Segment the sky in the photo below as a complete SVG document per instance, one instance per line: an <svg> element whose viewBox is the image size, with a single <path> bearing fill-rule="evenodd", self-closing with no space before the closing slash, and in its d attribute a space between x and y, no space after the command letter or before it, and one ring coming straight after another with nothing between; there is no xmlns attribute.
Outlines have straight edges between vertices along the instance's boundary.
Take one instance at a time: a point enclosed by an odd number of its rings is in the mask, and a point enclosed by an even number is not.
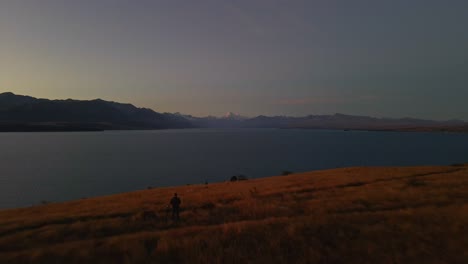
<svg viewBox="0 0 468 264"><path fill-rule="evenodd" d="M468 0L391 0L342 0L245 0L233 1L209 0L0 0L0 92L6 91L43 98L58 99L103 99L129 103L161 112L179 112L196 116L217 115L232 111L246 116L267 115L289 115L294 116L341 113L387 117L413 117L435 119L468 119Z"/></svg>

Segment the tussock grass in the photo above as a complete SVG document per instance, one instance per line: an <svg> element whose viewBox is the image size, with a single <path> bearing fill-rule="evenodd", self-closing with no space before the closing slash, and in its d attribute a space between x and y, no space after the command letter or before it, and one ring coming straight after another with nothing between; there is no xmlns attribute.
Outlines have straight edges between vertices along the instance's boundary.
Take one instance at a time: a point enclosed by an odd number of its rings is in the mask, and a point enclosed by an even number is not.
<svg viewBox="0 0 468 264"><path fill-rule="evenodd" d="M296 174L244 181L165 188L156 188L104 197L19 209L0 211L0 263L467 263L468 227L468 166L443 166L439 167L405 167L347 168ZM181 221L173 222L167 213L167 204L175 191L182 197Z"/></svg>

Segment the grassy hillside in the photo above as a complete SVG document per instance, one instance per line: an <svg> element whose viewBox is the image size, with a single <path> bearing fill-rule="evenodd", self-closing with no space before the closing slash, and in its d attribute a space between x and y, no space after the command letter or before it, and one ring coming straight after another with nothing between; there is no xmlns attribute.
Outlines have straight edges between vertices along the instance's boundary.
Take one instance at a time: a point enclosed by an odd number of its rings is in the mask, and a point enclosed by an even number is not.
<svg viewBox="0 0 468 264"><path fill-rule="evenodd" d="M396 167L348 168L304 173L238 182L153 189L57 204L52 204L29 208L0 211L0 263L468 263L468 165L455 165L443 167ZM182 199L181 221L173 222L166 216L166 206L175 191ZM154 211L158 217L151 220L151 214L143 211Z"/></svg>

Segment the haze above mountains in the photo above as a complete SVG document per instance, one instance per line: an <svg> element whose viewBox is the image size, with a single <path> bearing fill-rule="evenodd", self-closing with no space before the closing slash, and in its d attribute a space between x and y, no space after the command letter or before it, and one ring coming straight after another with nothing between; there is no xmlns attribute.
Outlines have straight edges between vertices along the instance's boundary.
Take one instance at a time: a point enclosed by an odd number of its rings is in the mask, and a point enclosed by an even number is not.
<svg viewBox="0 0 468 264"><path fill-rule="evenodd" d="M395 119L389 118L377 118L365 116L355 116L342 114L326 115L311 115L303 117L273 116L259 116L251 118L241 116L230 112L222 117L196 117L188 115L165 113L159 113L147 108L139 108L129 104L106 101L99 99L87 101L79 100L56 100L40 99L28 96L16 95L12 93L1 93L0 98L0 131L87 131L149 129L215 128L299 128L322 129L364 130L431 131L468 131L468 123L459 120L437 121L408 118Z"/></svg>

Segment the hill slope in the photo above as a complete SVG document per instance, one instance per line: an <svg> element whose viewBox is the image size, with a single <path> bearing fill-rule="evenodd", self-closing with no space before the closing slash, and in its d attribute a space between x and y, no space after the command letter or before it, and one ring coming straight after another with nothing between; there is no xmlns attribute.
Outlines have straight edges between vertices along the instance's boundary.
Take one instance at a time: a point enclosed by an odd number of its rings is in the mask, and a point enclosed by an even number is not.
<svg viewBox="0 0 468 264"><path fill-rule="evenodd" d="M89 101L71 100L57 100L39 99L27 96L22 96L11 93L2 93L0 96L0 130L7 131L64 130L62 131L73 130L69 127L78 128L75 130L97 130L120 129L154 129L177 128L187 128L192 127L189 121L178 115L163 113L157 113L150 109L142 108L138 108L132 105L106 101L99 99Z"/></svg>
<svg viewBox="0 0 468 264"><path fill-rule="evenodd" d="M456 165L441 167L389 167L349 168L304 173L245 181L155 189L29 208L0 211L0 263L467 263L468 226L468 165ZM180 222L173 222L166 216L166 205L174 192L178 192L182 199L183 209ZM151 211L156 213L156 219L152 219Z"/></svg>

